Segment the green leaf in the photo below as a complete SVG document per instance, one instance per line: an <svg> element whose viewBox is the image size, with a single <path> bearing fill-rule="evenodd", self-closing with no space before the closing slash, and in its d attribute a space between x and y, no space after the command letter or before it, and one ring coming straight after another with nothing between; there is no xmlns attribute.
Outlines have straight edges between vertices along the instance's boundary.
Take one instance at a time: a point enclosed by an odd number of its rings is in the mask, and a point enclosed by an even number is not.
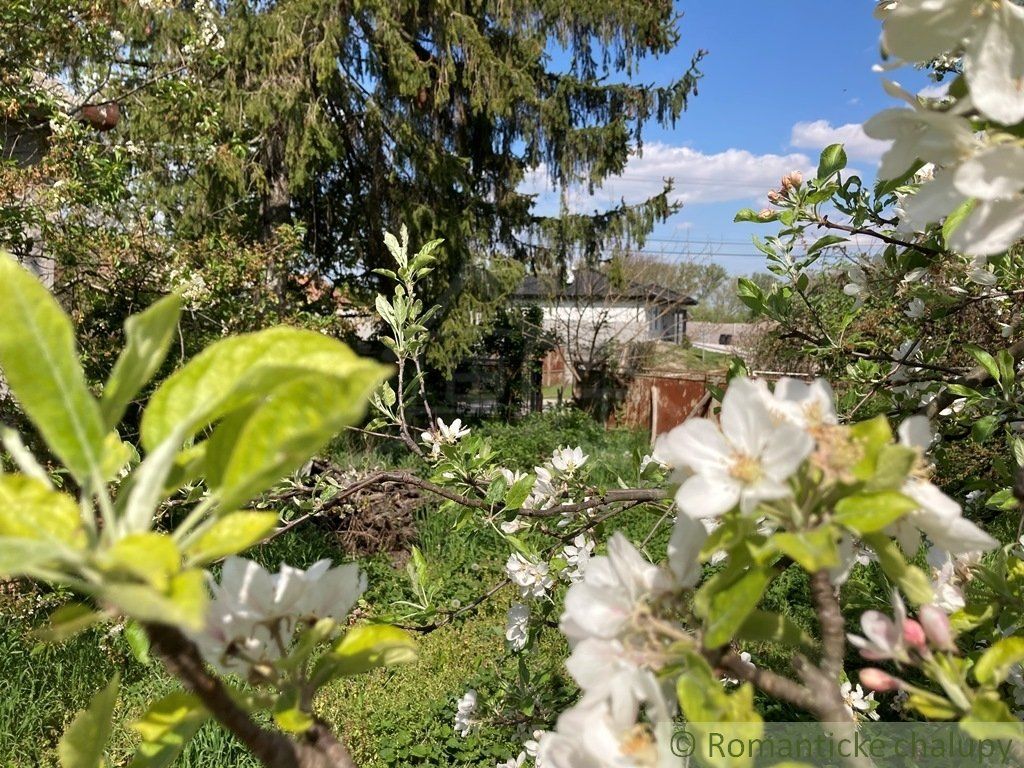
<svg viewBox="0 0 1024 768"><path fill-rule="evenodd" d="M825 181L831 178L835 174L845 168L847 164L847 156L842 144L834 144L825 148L820 155L817 177L818 181Z"/></svg>
<svg viewBox="0 0 1024 768"><path fill-rule="evenodd" d="M0 536L0 577L8 578L23 576L46 579L52 575L50 571L54 565L66 559L67 550L52 541Z"/></svg>
<svg viewBox="0 0 1024 768"><path fill-rule="evenodd" d="M248 413L240 412L241 424L229 418L210 437L210 459L223 462L223 471L207 477L212 492L219 500L222 508L236 507L271 486L283 476L299 468L345 426L355 422L364 412L369 395L378 384L383 367L375 365L361 367L348 375L315 374L292 380L271 392L261 404Z"/></svg>
<svg viewBox="0 0 1024 768"><path fill-rule="evenodd" d="M916 450L907 446L896 444L885 444L879 448L875 462L875 471L866 484L864 489L869 492L882 491L897 491L902 487L918 458L918 454Z"/></svg>
<svg viewBox="0 0 1024 768"><path fill-rule="evenodd" d="M918 688L909 694L907 703L910 708L930 720L950 720L956 718L960 712L948 700L943 697Z"/></svg>
<svg viewBox="0 0 1024 768"><path fill-rule="evenodd" d="M847 242L847 238L833 235L826 235L817 240L807 249L806 256L811 256L817 253L823 249L838 244Z"/></svg>
<svg viewBox="0 0 1024 768"><path fill-rule="evenodd" d="M314 718L307 712L302 709L300 705L298 691L293 687L289 687L277 698L273 710L273 717L276 724L284 731L295 734L302 734L309 730L315 723Z"/></svg>
<svg viewBox="0 0 1024 768"><path fill-rule="evenodd" d="M380 624L363 624L351 628L320 660L315 676L324 675L326 679L363 673L373 668L411 662L417 658L417 646L413 638L405 631L393 626Z"/></svg>
<svg viewBox="0 0 1024 768"><path fill-rule="evenodd" d="M836 531L827 525L808 531L778 533L771 537L770 542L773 546L799 564L807 571L812 573L824 569L835 568L839 563L839 556L836 541Z"/></svg>
<svg viewBox="0 0 1024 768"><path fill-rule="evenodd" d="M520 509L531 493L535 480L534 475L527 475L514 483L507 491L505 495L504 502L507 509Z"/></svg>
<svg viewBox="0 0 1024 768"><path fill-rule="evenodd" d="M1000 424L1000 418L998 415L990 414L979 419L972 424L971 432L971 436L974 441L978 443L985 443Z"/></svg>
<svg viewBox="0 0 1024 768"><path fill-rule="evenodd" d="M164 381L151 398L144 415L141 428L143 445L151 451L183 424L187 426L186 436L234 411L260 401L273 391L297 378L318 374L339 378L367 378L379 384L390 370L373 361L360 358L342 343L317 332L285 327L277 327L255 333L235 336L210 345Z"/></svg>
<svg viewBox="0 0 1024 768"><path fill-rule="evenodd" d="M970 712L960 720L960 728L974 739L991 742L1003 740L1024 741L1024 723L1014 716L1005 702L999 699L997 694L979 696L973 701Z"/></svg>
<svg viewBox="0 0 1024 768"><path fill-rule="evenodd" d="M748 208L744 208L736 213L734 219L734 223L747 222L761 223L765 220L761 219L758 212Z"/></svg>
<svg viewBox="0 0 1024 768"><path fill-rule="evenodd" d="M46 626L34 632L34 636L43 642L62 642L76 635L104 618L103 614L97 612L91 608L80 603L70 603L55 610L50 616Z"/></svg>
<svg viewBox="0 0 1024 768"><path fill-rule="evenodd" d="M706 623L703 639L706 648L717 648L730 642L739 628L744 622L760 600L770 579L769 571L758 568L751 568L738 579L728 586L715 592L707 601L707 609L703 617ZM710 580L700 591L705 589Z"/></svg>
<svg viewBox="0 0 1024 768"><path fill-rule="evenodd" d="M158 591L162 592L169 588L171 580L181 571L181 554L170 535L154 532L136 534L131 534L118 540L108 549L99 553L96 559L99 566L114 577L127 575L148 583Z"/></svg>
<svg viewBox="0 0 1024 768"><path fill-rule="evenodd" d="M135 621L128 621L124 628L123 634L126 640L134 658L141 664L148 666L151 662L149 638L141 624Z"/></svg>
<svg viewBox="0 0 1024 768"><path fill-rule="evenodd" d="M180 456L178 449L186 432L184 428L179 427L153 451L144 460L132 474L130 479L119 495L117 501L117 524L120 535L145 532L152 528L157 508L164 495L165 486Z"/></svg>
<svg viewBox="0 0 1024 768"><path fill-rule="evenodd" d="M921 569L907 563L894 540L882 533L864 534L863 541L874 550L884 573L897 584L913 605L922 605L933 602L934 594L929 578Z"/></svg>
<svg viewBox="0 0 1024 768"><path fill-rule="evenodd" d="M882 530L917 508L918 504L901 493L894 491L883 491L872 493L862 493L845 497L836 504L833 520L859 534L875 533Z"/></svg>
<svg viewBox="0 0 1024 768"><path fill-rule="evenodd" d="M204 572L198 569L190 569L171 578L167 590L159 591L148 585L125 583L117 583L104 587L103 597L130 617L142 622L153 622L176 625L184 629L198 631L205 625L205 617L208 598Z"/></svg>
<svg viewBox="0 0 1024 768"><path fill-rule="evenodd" d="M214 521L211 526L186 545L185 554L191 564L202 565L226 556L238 553L256 544L274 530L279 518L276 512L246 512L227 513Z"/></svg>
<svg viewBox="0 0 1024 768"><path fill-rule="evenodd" d="M996 359L990 354L976 345L972 344L967 344L964 348L986 371L997 384L1000 380L1000 371Z"/></svg>
<svg viewBox="0 0 1024 768"><path fill-rule="evenodd" d="M1002 639L991 646L979 659L973 668L973 673L976 680L983 685L1000 685L1005 681L1012 667L1024 661L1024 637L1015 636Z"/></svg>
<svg viewBox="0 0 1024 768"><path fill-rule="evenodd" d="M22 475L6 474L0 476L0 537L22 538L53 541L75 548L83 547L86 539L78 505L70 496L52 489L39 480Z"/></svg>
<svg viewBox="0 0 1024 768"><path fill-rule="evenodd" d="M130 727L141 735L141 742L128 768L169 768L190 740L210 716L196 696L180 691L168 695L151 704L145 715Z"/></svg>
<svg viewBox="0 0 1024 768"><path fill-rule="evenodd" d="M103 751L110 737L113 712L119 689L119 675L116 674L107 686L93 697L88 709L79 712L61 738L57 747L57 754L62 768L99 768L104 765Z"/></svg>
<svg viewBox="0 0 1024 768"><path fill-rule="evenodd" d="M769 642L791 647L809 647L813 644L810 636L788 617L781 614L763 611L754 609L737 631L735 640L755 642Z"/></svg>
<svg viewBox="0 0 1024 768"><path fill-rule="evenodd" d="M100 472L106 434L98 405L88 390L76 348L72 323L51 294L31 273L21 267L7 254L0 252L0 365L10 388L50 448L80 483L86 485Z"/></svg>
<svg viewBox="0 0 1024 768"><path fill-rule="evenodd" d="M880 453L884 447L892 443L893 439L893 434L888 421L884 415L878 415L872 419L854 424L849 429L854 442L860 449L862 453L861 459L854 465L852 472L855 478L859 480L868 481L874 477L878 468L878 461Z"/></svg>
<svg viewBox="0 0 1024 768"><path fill-rule="evenodd" d="M178 321L182 304L179 295L172 294L157 301L142 313L129 317L125 323L125 333L126 343L104 387L100 403L100 409L106 429L114 429L121 419L129 403L149 381L164 361Z"/></svg>
<svg viewBox="0 0 1024 768"><path fill-rule="evenodd" d="M965 201L948 214L942 226L942 234L944 241L948 243L949 240L955 231L972 212L976 204L976 200L972 198Z"/></svg>

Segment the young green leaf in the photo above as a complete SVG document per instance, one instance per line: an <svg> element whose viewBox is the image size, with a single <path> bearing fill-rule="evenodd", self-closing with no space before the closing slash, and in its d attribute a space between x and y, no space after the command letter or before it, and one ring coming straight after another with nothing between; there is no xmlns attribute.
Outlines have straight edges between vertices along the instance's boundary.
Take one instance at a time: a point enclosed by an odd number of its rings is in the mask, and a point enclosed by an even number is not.
<svg viewBox="0 0 1024 768"><path fill-rule="evenodd" d="M1024 637L1009 637L998 641L985 651L973 668L974 678L983 685L999 685L1005 681L1011 669L1016 665L1024 661Z"/></svg>
<svg viewBox="0 0 1024 768"><path fill-rule="evenodd" d="M413 638L405 631L393 626L378 624L363 624L352 628L321 658L314 676L323 679L359 674L374 668L412 662L417 656L417 646Z"/></svg>
<svg viewBox="0 0 1024 768"><path fill-rule="evenodd" d="M72 323L51 294L37 279L5 253L0 253L0 366L10 388L50 448L80 483L88 485L100 472L106 434L98 405L88 390L76 347Z"/></svg>
<svg viewBox="0 0 1024 768"><path fill-rule="evenodd" d="M847 156L842 144L834 144L825 148L820 155L817 177L818 181L826 181L831 178L834 174L844 169L847 164Z"/></svg>
<svg viewBox="0 0 1024 768"><path fill-rule="evenodd" d="M130 402L148 382L157 371L165 359L181 311L182 301L178 295L172 294L154 303L142 313L129 317L125 323L125 333L126 343L104 387L100 403L100 408L106 428L110 430L117 426Z"/></svg>
<svg viewBox="0 0 1024 768"><path fill-rule="evenodd" d="M190 740L209 718L209 714L196 696L183 692L174 692L151 704L144 716L130 727L141 735L141 742L128 768L169 768Z"/></svg>
<svg viewBox="0 0 1024 768"><path fill-rule="evenodd" d="M119 689L119 675L117 673L106 687L94 696L88 708L80 712L74 719L59 741L57 748L57 754L62 768L100 768L104 765L103 752L110 736L113 712Z"/></svg>
<svg viewBox="0 0 1024 768"><path fill-rule="evenodd" d="M52 489L41 481L22 475L8 474L0 476L0 537L11 537L55 541L74 548L81 548L86 543L79 507L70 496Z"/></svg>
<svg viewBox="0 0 1024 768"><path fill-rule="evenodd" d="M276 527L279 517L276 512L252 512L242 511L223 515L213 522L211 526L185 545L185 554L190 564L201 565L241 552L256 544L269 534Z"/></svg>

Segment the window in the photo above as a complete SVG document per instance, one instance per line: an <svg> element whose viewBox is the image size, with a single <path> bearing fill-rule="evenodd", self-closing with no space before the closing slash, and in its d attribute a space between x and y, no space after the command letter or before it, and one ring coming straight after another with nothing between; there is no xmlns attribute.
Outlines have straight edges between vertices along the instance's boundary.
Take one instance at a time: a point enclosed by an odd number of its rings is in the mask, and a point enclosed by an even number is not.
<svg viewBox="0 0 1024 768"><path fill-rule="evenodd" d="M732 334L724 333L719 335L719 345L732 345L733 336Z"/></svg>

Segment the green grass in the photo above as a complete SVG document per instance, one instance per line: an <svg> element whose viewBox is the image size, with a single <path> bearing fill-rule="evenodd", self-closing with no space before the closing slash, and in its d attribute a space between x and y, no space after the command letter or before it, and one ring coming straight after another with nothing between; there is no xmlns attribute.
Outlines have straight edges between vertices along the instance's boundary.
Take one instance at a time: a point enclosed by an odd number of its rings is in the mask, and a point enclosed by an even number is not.
<svg viewBox="0 0 1024 768"><path fill-rule="evenodd" d="M685 372L686 371L700 372L723 371L728 368L729 355L682 345L666 343L657 343L652 346L651 356L646 366L652 370Z"/></svg>
<svg viewBox="0 0 1024 768"><path fill-rule="evenodd" d="M480 610L419 638L420 658L413 664L341 681L321 692L316 705L320 714L340 727L360 766L423 765L492 765L518 753L524 731L547 724L575 695L561 668L567 650L557 630L549 627L526 655L526 668L545 692L543 701L531 701L518 690L518 661L504 652L504 613L514 596L506 589ZM108 626L92 629L60 645L38 645L31 634L67 596L62 594L25 591L0 598L0 677L5 687L0 702L0 768L56 767L55 745L74 714L118 671L123 681L109 755L113 766L126 766L136 743L129 724L143 712L147 703L177 687L157 663L145 667L133 658L124 638ZM560 445L580 445L591 457L595 482L611 483L617 473L627 476L636 452L646 449L645 436L624 430L606 431L580 412L567 409L530 416L517 425L482 423L473 428L492 441L507 466L528 469ZM508 547L487 527L469 525L453 530L456 513L429 504L416 512L417 542L440 586L439 609L467 604L501 578ZM345 559L330 533L310 524L247 555L275 568L283 561L303 568L320 558ZM224 731L211 723L202 729L175 765L183 768L254 767L258 764ZM361 560L370 581L363 608L372 612L386 611L394 601L413 597L405 574L384 554ZM495 722L464 739L455 735L452 727L456 701L470 686L479 692L482 714ZM358 439L348 438L337 445L339 463L366 466L397 463L398 457L377 446L368 452ZM648 512L634 511L614 521L633 536L643 538L658 518ZM653 557L663 554L668 532L665 525L649 545ZM512 702L498 710L498 702Z"/></svg>

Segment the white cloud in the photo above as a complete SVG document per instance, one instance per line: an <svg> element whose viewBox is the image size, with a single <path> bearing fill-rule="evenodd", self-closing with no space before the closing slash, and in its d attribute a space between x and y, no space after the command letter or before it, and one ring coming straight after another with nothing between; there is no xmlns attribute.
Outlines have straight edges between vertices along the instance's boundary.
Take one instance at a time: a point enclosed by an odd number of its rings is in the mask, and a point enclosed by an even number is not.
<svg viewBox="0 0 1024 768"><path fill-rule="evenodd" d="M932 84L921 89L917 95L926 98L938 99L946 97L952 83L951 79L946 81Z"/></svg>
<svg viewBox="0 0 1024 768"><path fill-rule="evenodd" d="M877 161L889 146L888 142L877 141L868 137L860 124L852 123L834 127L828 120L820 119L814 121L797 123L792 127L790 143L794 148L820 150L832 144L843 143L849 157L864 160Z"/></svg>
<svg viewBox="0 0 1024 768"><path fill-rule="evenodd" d="M731 148L721 152L708 154L686 146L673 146L658 142L645 143L642 156L634 156L628 163L622 175L607 179L591 198L580 190L573 190L569 196L571 206L578 211L606 207L624 199L628 203L640 202L662 191L664 178L674 179L673 200L687 204L762 201L768 191L778 187L782 176L795 170L810 174L815 166L809 157L802 153L780 154L755 154L747 150ZM525 192L540 193L542 205L551 193L545 168L540 167L527 177L520 189Z"/></svg>

